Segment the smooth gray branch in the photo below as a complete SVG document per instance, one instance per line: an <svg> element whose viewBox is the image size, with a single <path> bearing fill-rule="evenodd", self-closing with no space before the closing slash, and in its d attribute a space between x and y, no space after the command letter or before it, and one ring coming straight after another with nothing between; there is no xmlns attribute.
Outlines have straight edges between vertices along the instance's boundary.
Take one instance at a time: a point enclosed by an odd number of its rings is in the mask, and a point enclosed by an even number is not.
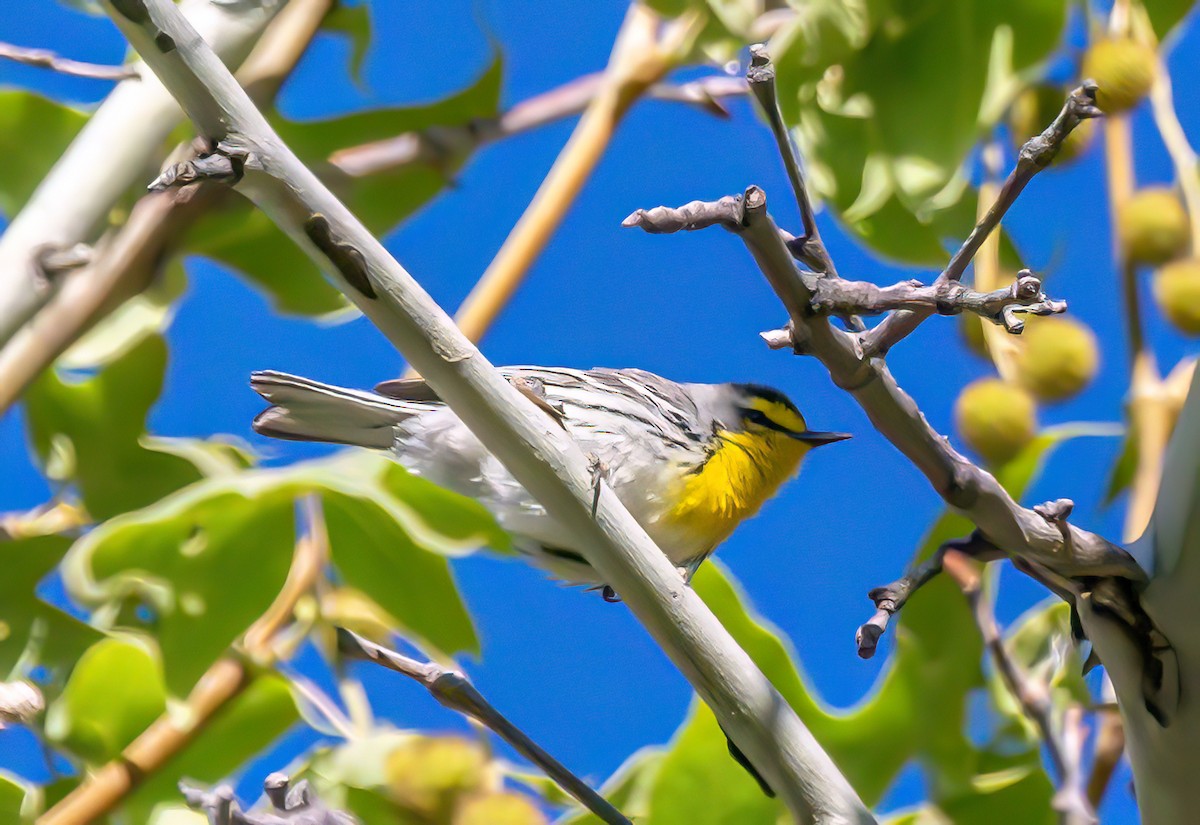
<svg viewBox="0 0 1200 825"><path fill-rule="evenodd" d="M49 69L62 74L86 78L116 81L139 78L139 72L131 66L119 65L104 65L78 61L62 57L51 51L43 49L23 47L7 43L0 43L0 58L30 66Z"/></svg>
<svg viewBox="0 0 1200 825"><path fill-rule="evenodd" d="M938 282L959 280L983 243L1000 224L1004 216L1033 177L1051 163L1069 134L1084 120L1103 116L1096 103L1097 85L1089 79L1071 92L1058 116L1042 133L1031 138L1020 149L1017 163L1002 186L995 202L978 222L938 277ZM896 311L862 336L862 347L870 355L883 354L914 330L931 312L927 310L905 310Z"/></svg>
<svg viewBox="0 0 1200 825"><path fill-rule="evenodd" d="M223 784L210 792L181 782L179 788L189 808L203 812L208 818L210 825L359 825L359 819L347 813L331 809L318 799L306 780L293 784L285 773L272 773L264 780L264 793L271 806L271 811L255 812L244 812L238 803L231 787Z"/></svg>
<svg viewBox="0 0 1200 825"><path fill-rule="evenodd" d="M738 746L801 821L874 823L873 816L797 715L696 594L687 588L670 562L605 484L596 500L586 458L567 434L499 375L423 289L281 140L230 74L169 0L125 0L106 4L111 17L192 118L209 143L246 154L247 162L236 189L250 197L328 272L334 283L370 318L482 442L557 521L576 536L585 558L615 590L693 685Z"/></svg>
<svg viewBox="0 0 1200 825"><path fill-rule="evenodd" d="M630 821L587 784L549 754L489 703L462 672L431 662L421 662L369 641L344 628L337 628L338 649L346 657L368 661L402 674L420 683L442 705L480 722L510 744L513 748L539 767L568 793L604 822L610 825L630 825Z"/></svg>

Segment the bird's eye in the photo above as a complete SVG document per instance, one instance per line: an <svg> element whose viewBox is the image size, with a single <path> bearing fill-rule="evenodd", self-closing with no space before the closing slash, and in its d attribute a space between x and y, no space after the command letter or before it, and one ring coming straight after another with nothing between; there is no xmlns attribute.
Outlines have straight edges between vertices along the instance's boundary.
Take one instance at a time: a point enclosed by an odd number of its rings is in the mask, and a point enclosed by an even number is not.
<svg viewBox="0 0 1200 825"><path fill-rule="evenodd" d="M744 414L745 421L763 426L769 426L770 420L762 410L753 409L747 409Z"/></svg>

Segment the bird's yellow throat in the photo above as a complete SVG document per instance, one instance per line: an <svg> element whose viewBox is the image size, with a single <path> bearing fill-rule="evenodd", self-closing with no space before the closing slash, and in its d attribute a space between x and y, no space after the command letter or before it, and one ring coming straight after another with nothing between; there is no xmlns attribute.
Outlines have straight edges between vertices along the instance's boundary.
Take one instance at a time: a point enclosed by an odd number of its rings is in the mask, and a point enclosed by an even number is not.
<svg viewBox="0 0 1200 825"><path fill-rule="evenodd" d="M740 521L754 515L766 500L772 497L781 484L796 473L803 458L810 448L807 444L771 431L721 431L716 434L718 448L699 469L685 478L676 505L670 512L670 519L711 538L714 546L728 536Z"/></svg>

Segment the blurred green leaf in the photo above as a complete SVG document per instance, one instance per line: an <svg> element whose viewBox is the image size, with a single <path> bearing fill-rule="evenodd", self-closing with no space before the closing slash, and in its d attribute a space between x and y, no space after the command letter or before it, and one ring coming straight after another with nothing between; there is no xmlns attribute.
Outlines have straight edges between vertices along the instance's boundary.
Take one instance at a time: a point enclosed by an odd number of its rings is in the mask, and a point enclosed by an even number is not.
<svg viewBox="0 0 1200 825"><path fill-rule="evenodd" d="M36 592L38 585L58 565L72 542L64 536L47 535L0 542L0 566L5 572L0 579L0 681L6 680L20 661L24 672L13 676L23 676L35 665L46 669L48 678L40 683L43 692L52 697L81 652L100 637L98 632L40 599Z"/></svg>
<svg viewBox="0 0 1200 825"><path fill-rule="evenodd" d="M182 778L201 785L212 785L237 772L248 761L266 749L300 719L288 682L277 674L261 673L229 705L222 709L186 748L166 763L127 799L123 807L126 821L133 823L148 822L153 808L164 801L180 800L177 784Z"/></svg>
<svg viewBox="0 0 1200 825"><path fill-rule="evenodd" d="M363 82L362 72L365 59L372 37L372 24L369 2L364 1L352 6L340 1L322 22L322 30L343 34L350 40L351 48L350 71L356 82Z"/></svg>
<svg viewBox="0 0 1200 825"><path fill-rule="evenodd" d="M1142 0L1141 4L1145 9L1155 33L1160 40L1165 39L1192 9L1196 4L1195 0Z"/></svg>
<svg viewBox="0 0 1200 825"><path fill-rule="evenodd" d="M498 112L502 63L498 57L472 85L450 97L430 104L358 112L326 120L303 122L287 121L276 115L271 122L290 147L321 176L373 233L383 235L441 191L450 176L467 158L452 158L443 169L414 163L359 178L346 174L328 161L337 150L393 137L406 132L420 132L438 127L463 125ZM289 313L321 315L345 311L348 305L341 293L324 280L306 254L265 216L245 202L231 202L227 208L210 214L197 223L187 238L188 251L210 257L242 273L270 295L278 310Z"/></svg>
<svg viewBox="0 0 1200 825"><path fill-rule="evenodd" d="M446 559L419 546L378 501L326 491L322 496L331 543L333 562L344 581L365 593L402 623L401 631L444 652L461 651L478 652L478 642L471 619L458 594Z"/></svg>
<svg viewBox="0 0 1200 825"><path fill-rule="evenodd" d="M647 747L639 750L629 757L600 789L601 794L631 820L638 822L649 821L650 807L650 796L654 789L654 783L667 755L664 749L656 747ZM576 809L563 816L559 821L560 825L595 825L602 821L593 814L581 809Z"/></svg>
<svg viewBox="0 0 1200 825"><path fill-rule="evenodd" d="M24 780L16 776L0 771L0 822L10 823L14 825L32 821L30 806L31 788Z"/></svg>
<svg viewBox="0 0 1200 825"><path fill-rule="evenodd" d="M113 758L152 722L166 710L166 696L161 664L144 643L118 638L107 638L98 642L85 652L75 667L60 697L47 708L46 735L51 741L93 764L100 764Z"/></svg>
<svg viewBox="0 0 1200 825"><path fill-rule="evenodd" d="M49 371L38 378L25 395L27 418L32 444L52 479L75 484L87 509L94 518L102 519L145 505L202 477L200 472L190 461L144 448L140 442L148 413L161 391L167 355L164 339L156 335L149 336L88 379L72 380Z"/></svg>
<svg viewBox="0 0 1200 825"><path fill-rule="evenodd" d="M190 486L146 508L111 519L80 540L63 563L64 580L71 595L81 603L119 617L119 623L153 633L160 644L170 692L184 694L206 668L267 608L285 579L294 547L294 501L314 492L325 501L333 564L348 583L369 595L400 621L413 638L446 653L477 649L477 639L442 550L449 545L463 552L467 538L445 538L426 522L423 507L431 500L447 506L432 495L412 503L395 497L381 481L391 461L364 453L276 470L259 470L214 477ZM468 508L460 515L462 526L475 525L476 546L497 528ZM140 605L150 609L140 617L131 608Z"/></svg>
<svg viewBox="0 0 1200 825"><path fill-rule="evenodd" d="M1138 442L1131 428L1122 439L1121 448L1116 461L1111 469L1104 496L1104 505L1111 505L1131 484L1136 471L1138 460Z"/></svg>
<svg viewBox="0 0 1200 825"><path fill-rule="evenodd" d="M24 204L89 117L85 113L29 92L3 89L0 93L0 157L4 157L4 174L0 176L0 210L11 218Z"/></svg>

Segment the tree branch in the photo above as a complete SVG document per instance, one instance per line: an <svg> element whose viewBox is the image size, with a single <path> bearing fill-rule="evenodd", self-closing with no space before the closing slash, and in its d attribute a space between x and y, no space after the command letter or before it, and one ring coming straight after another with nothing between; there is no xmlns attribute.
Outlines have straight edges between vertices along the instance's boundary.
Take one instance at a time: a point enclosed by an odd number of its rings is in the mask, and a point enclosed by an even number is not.
<svg viewBox="0 0 1200 825"><path fill-rule="evenodd" d="M25 65L48 69L63 74L85 78L116 81L141 78L139 72L131 66L117 66L96 64L64 58L49 50L24 47L6 43L0 43L0 58Z"/></svg>
<svg viewBox="0 0 1200 825"><path fill-rule="evenodd" d="M624 508L609 487L602 483L593 519L594 491L587 461L571 438L499 375L415 281L284 144L170 0L121 0L121 7L145 13L128 16L108 5L111 16L220 152L245 164L237 188L252 198L328 271L336 284L369 316L481 441L564 528L571 530L587 560L622 598L688 678L742 750L801 820L872 823L871 814L793 711ZM177 47L164 53L155 44L165 34Z"/></svg>
<svg viewBox="0 0 1200 825"><path fill-rule="evenodd" d="M582 780L577 777L492 706L461 671L430 662L421 662L369 641L349 630L338 628L338 649L344 656L371 662L404 675L421 684L439 703L484 725L539 767L565 791L604 822L610 825L630 825L630 821Z"/></svg>
<svg viewBox="0 0 1200 825"><path fill-rule="evenodd" d="M874 616L860 627L856 633L856 642L859 658L868 659L874 657L879 639L886 630L892 616L899 611L916 591L942 572L945 553L952 550L960 554L983 561L997 560L1004 557L1003 553L985 540L977 532L966 538L953 540L943 544L926 559L914 565L899 580L873 589L867 594L877 607Z"/></svg>
<svg viewBox="0 0 1200 825"><path fill-rule="evenodd" d="M347 813L331 809L318 799L306 779L294 784L285 773L271 773L264 779L264 792L273 810L265 813L246 813L239 807L232 788L224 784L209 792L180 782L179 788L188 806L205 814L211 825L316 825L357 825L358 819Z"/></svg>
<svg viewBox="0 0 1200 825"><path fill-rule="evenodd" d="M1063 730L1056 730L1053 718L1053 709L1048 686L1033 679L1010 657L990 601L984 593L979 570L967 555L949 548L943 556L943 569L955 580L970 605L975 622L994 665L1009 692L1017 701L1025 715L1036 727L1058 777L1058 790L1054 798L1055 809L1060 812L1064 825L1088 825L1096 822L1096 817L1084 793L1080 763L1082 746L1086 737L1081 734L1082 720L1077 705L1064 722Z"/></svg>
<svg viewBox="0 0 1200 825"><path fill-rule="evenodd" d="M1102 116L1096 104L1096 85L1089 80L1070 93L1062 110L1052 124L1042 133L1031 138L1021 147L1016 165L1002 186L995 201L953 256L937 279L939 283L959 280L985 240L1000 224L1004 216L1033 177L1052 162L1069 134L1082 120ZM873 329L863 335L863 350L870 355L881 355L914 330L931 313L927 311L900 310L889 316Z"/></svg>
<svg viewBox="0 0 1200 825"><path fill-rule="evenodd" d="M659 17L648 8L636 2L630 8L618 34L602 81L567 143L509 236L455 314L455 322L469 340L478 342L523 281L527 273L559 226L603 155L618 126L632 105L673 67L672 50L658 41ZM669 25L678 29L678 22Z"/></svg>
<svg viewBox="0 0 1200 825"><path fill-rule="evenodd" d="M51 297L57 285L38 264L38 256L46 250L64 249L88 240L120 197L144 174L148 159L156 157L172 130L181 122L182 114L171 96L151 74L141 69L141 79L122 81L96 111L0 238L0 347ZM279 6L277 0L232 4L206 0L187 0L181 7L225 61L240 63Z"/></svg>
<svg viewBox="0 0 1200 825"><path fill-rule="evenodd" d="M160 274L161 264L186 232L226 191L220 185L203 183L178 192L146 194L135 203L125 223L102 236L94 251L85 247L91 257L60 276L59 285L48 300L0 350L0 416L25 392L27 386L84 334L124 302L148 288ZM292 0L274 17L236 75L240 82L255 101L270 100L307 48L335 0ZM41 261L43 268L74 263L59 255Z"/></svg>
<svg viewBox="0 0 1200 825"><path fill-rule="evenodd" d="M126 747L121 756L89 775L84 781L37 820L37 825L85 825L103 817L120 804L125 797L192 743L210 722L252 683L254 668L270 664L275 657L274 643L280 632L290 624L297 602L311 591L324 570L328 557L328 539L318 506L308 499L309 533L296 542L291 566L281 590L267 610L247 631L237 649L217 660L196 683L181 709L175 708L161 716Z"/></svg>
<svg viewBox="0 0 1200 825"><path fill-rule="evenodd" d="M527 132L551 123L581 114L599 95L605 84L605 72L598 72L581 77L518 103L496 117L473 121L468 124L415 132L408 132L386 139L339 150L331 155L330 161L346 174L355 177L363 177L415 163L445 165L454 158L488 144ZM646 98L693 105L720 117L729 117L721 101L727 98L745 96L746 90L745 79L716 75L681 84L658 83L649 87L644 94Z"/></svg>

